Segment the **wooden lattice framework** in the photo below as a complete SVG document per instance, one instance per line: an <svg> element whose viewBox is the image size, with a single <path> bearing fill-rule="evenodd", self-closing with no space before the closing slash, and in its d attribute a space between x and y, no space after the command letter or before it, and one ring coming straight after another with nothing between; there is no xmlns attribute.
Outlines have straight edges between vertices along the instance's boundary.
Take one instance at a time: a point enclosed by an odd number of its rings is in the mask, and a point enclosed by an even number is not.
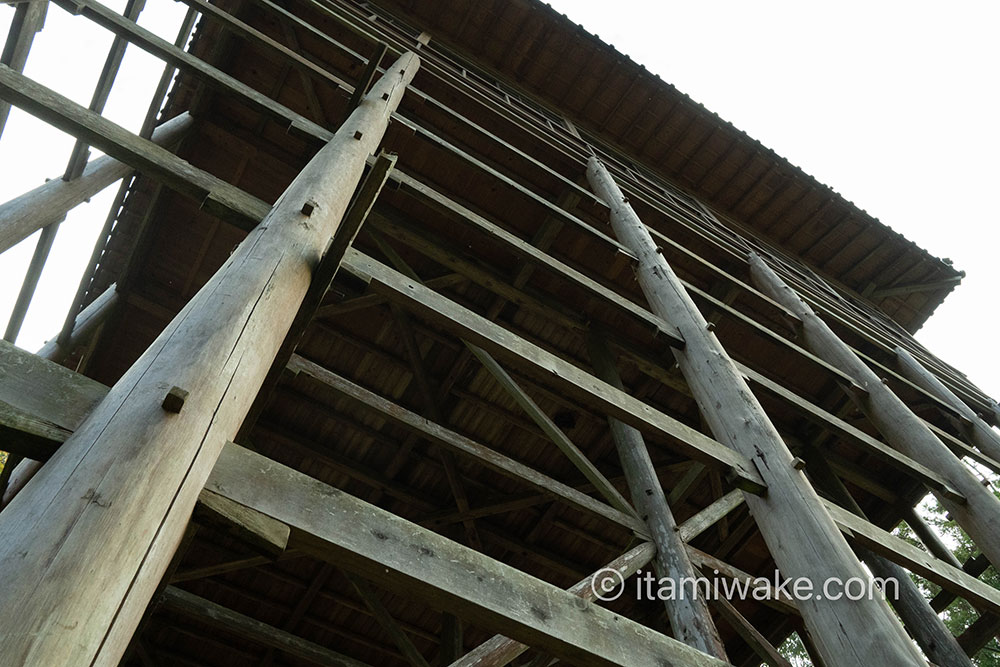
<svg viewBox="0 0 1000 667"><path fill-rule="evenodd" d="M0 63L0 133L13 104L78 138L64 175L0 207L0 252L43 230L4 338L15 339L59 224L71 208L117 181L120 189L62 330L37 354L0 346L0 432L11 459L0 480L5 506L0 514L2 664L273 665L787 664L774 647L797 631L817 665L922 664L963 665L1000 629L1000 593L976 578L1000 555L1000 504L979 471L1000 474L997 404L910 336L964 275L907 241L542 4L326 0L194 0L173 44L135 25L144 3L130 0L122 16L93 0L20 1ZM748 600L594 600L595 572L745 580L755 576L809 579L864 577L871 573L900 581L892 600L793 599L772 591ZM46 12L64 9L113 31L115 39L88 110L20 74ZM100 117L126 47L144 49L167 63L141 130L132 134ZM983 551L962 564L912 509L928 492L934 494ZM953 638L936 615L958 596L982 614L962 636ZM921 550L889 533L905 520L927 548ZM944 590L928 601L907 574L926 576ZM88 145L107 155L88 160Z"/></svg>

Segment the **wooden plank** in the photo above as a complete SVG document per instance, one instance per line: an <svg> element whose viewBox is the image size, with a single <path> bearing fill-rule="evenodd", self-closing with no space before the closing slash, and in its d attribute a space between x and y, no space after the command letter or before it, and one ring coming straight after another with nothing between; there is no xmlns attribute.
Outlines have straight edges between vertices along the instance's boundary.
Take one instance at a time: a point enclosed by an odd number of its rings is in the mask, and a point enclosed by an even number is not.
<svg viewBox="0 0 1000 667"><path fill-rule="evenodd" d="M388 49L388 45L382 42L376 44L373 54L369 58L364 71L360 77L358 82L353 91L347 107L349 112L355 108L360 102L363 96L367 91L378 71L381 60L385 55Z"/></svg>
<svg viewBox="0 0 1000 667"><path fill-rule="evenodd" d="M213 628L259 645L276 649L288 655L319 665L334 667L368 667L364 663L306 640L173 586L169 586L163 591L160 601L164 608L195 619Z"/></svg>
<svg viewBox="0 0 1000 667"><path fill-rule="evenodd" d="M501 563L249 451L229 443L206 487L293 527L293 545L398 592L418 596L432 607L450 610L473 623L493 629L529 645L536 646L576 665L620 665L661 667L666 664L715 665L725 664L660 634Z"/></svg>
<svg viewBox="0 0 1000 667"><path fill-rule="evenodd" d="M672 352L706 422L720 441L754 463L767 486L766 496L746 496L747 505L779 570L784 576L809 581L815 588L832 578L844 581L865 574L860 563L832 521L806 477L795 466L792 454L707 322L603 163L591 156L587 166L587 178L593 190L610 206L613 232L638 258L636 278L652 310L675 324L686 342L684 348ZM800 602L800 611L824 658L842 665L920 664L921 658L883 600L869 599L847 601L818 596Z"/></svg>
<svg viewBox="0 0 1000 667"><path fill-rule="evenodd" d="M43 27L48 5L47 0L30 0L19 3L15 8L15 14L10 24L7 38L0 59L0 64L7 66L18 72L22 72L25 66L35 34L40 31ZM8 100L0 99L0 136L2 136L9 114L11 106Z"/></svg>
<svg viewBox="0 0 1000 667"><path fill-rule="evenodd" d="M713 596L712 601L714 607L732 628L750 647L763 662L770 667L793 667L791 663L781 655L775 647L724 597L714 598Z"/></svg>
<svg viewBox="0 0 1000 667"><path fill-rule="evenodd" d="M0 562L11 580L0 603L0 625L14 629L0 646L0 664L116 663L124 650L179 541L205 481L225 441L235 435L310 283L311 273L341 221L364 170L366 158L378 148L390 116L420 64L414 54L407 54L378 82L366 100L296 178L258 228L248 236L33 479L0 515ZM165 409L162 402L172 387L190 392L182 406Z"/></svg>
<svg viewBox="0 0 1000 667"><path fill-rule="evenodd" d="M504 475L529 485L552 497L579 509L602 517L633 531L646 532L645 524L633 515L621 512L574 489L425 418L403 408L353 383L348 380L297 355L293 355L288 367L293 373L304 373L358 403L377 412L382 416L459 455L465 456Z"/></svg>
<svg viewBox="0 0 1000 667"><path fill-rule="evenodd" d="M897 347L895 351L899 367L907 378L952 406L962 418L962 429L973 444L981 451L995 460L1000 460L1000 435L985 422L982 415L976 412L949 389L932 373L902 347Z"/></svg>
<svg viewBox="0 0 1000 667"><path fill-rule="evenodd" d="M400 303L418 315L454 332L460 337L485 349L495 356L517 366L518 371L544 384L556 387L569 398L583 402L593 409L613 416L637 428L669 439L685 454L733 472L736 478L758 490L765 488L759 474L748 459L695 430L635 399L550 353L415 282L371 258L352 250L345 258L344 267L356 276L368 281L372 290Z"/></svg>

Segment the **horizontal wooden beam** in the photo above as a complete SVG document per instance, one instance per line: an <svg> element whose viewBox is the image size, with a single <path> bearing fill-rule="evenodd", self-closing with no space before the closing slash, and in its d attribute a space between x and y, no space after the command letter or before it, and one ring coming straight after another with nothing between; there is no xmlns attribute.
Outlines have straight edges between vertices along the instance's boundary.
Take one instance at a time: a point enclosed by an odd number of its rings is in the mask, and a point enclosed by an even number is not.
<svg viewBox="0 0 1000 667"><path fill-rule="evenodd" d="M869 296L874 300L881 299L893 296L906 296L910 294L932 291L940 289L952 288L960 283L965 276L964 272L959 272L961 274L941 280L925 282L917 282L895 285L877 289Z"/></svg>
<svg viewBox="0 0 1000 667"><path fill-rule="evenodd" d="M230 221L247 230L251 229L271 210L269 205L222 180L194 167L169 151L148 140L142 139L110 121L5 66L0 65L0 96L35 116L68 133L84 140L89 144L199 202L207 212Z"/></svg>
<svg viewBox="0 0 1000 667"><path fill-rule="evenodd" d="M400 406L352 382L297 355L293 355L287 368L294 373L303 373L368 409L376 411L381 416L457 454L471 459L504 475L533 487L551 497L583 511L603 517L629 530L645 535L647 531L645 524L636 517L609 506L556 480Z"/></svg>
<svg viewBox="0 0 1000 667"><path fill-rule="evenodd" d="M193 618L217 630L228 633L256 644L276 649L288 655L319 665L327 665L331 667L368 667L364 663L274 627L173 586L166 586L158 602L167 610Z"/></svg>
<svg viewBox="0 0 1000 667"><path fill-rule="evenodd" d="M393 270L353 249L345 256L344 268L356 276L369 282L371 289L402 305L419 316L486 350L516 367L519 372L545 385L554 387L573 400L577 400L602 414L607 414L648 433L669 439L684 454L731 472L739 482L760 493L766 486L752 463L745 457L569 363Z"/></svg>
<svg viewBox="0 0 1000 667"><path fill-rule="evenodd" d="M292 527L292 543L298 548L401 593L417 596L431 607L452 611L474 623L490 628L570 662L582 665L620 665L660 667L666 663L706 667L725 664L637 623L592 604L583 603L580 598L324 484L231 443L224 450L206 487Z"/></svg>

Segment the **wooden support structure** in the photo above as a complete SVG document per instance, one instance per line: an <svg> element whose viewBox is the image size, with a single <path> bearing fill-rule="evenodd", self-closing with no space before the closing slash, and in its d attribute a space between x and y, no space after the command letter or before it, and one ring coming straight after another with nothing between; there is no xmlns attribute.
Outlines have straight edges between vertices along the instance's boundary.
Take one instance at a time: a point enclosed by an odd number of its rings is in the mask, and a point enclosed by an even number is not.
<svg viewBox="0 0 1000 667"><path fill-rule="evenodd" d="M844 389L893 447L943 475L965 498L964 504L935 491L940 501L992 562L1000 562L1000 502L990 489L985 487L972 473L874 372L846 346L821 318L755 254L750 257L752 276L758 287L796 313L802 323L802 335L806 345L818 355L846 370L854 380L854 384Z"/></svg>
<svg viewBox="0 0 1000 667"><path fill-rule="evenodd" d="M786 577L804 577L817 586L834 576L844 581L862 574L861 566L801 472L794 467L792 455L714 334L661 254L615 182L597 159L591 157L586 173L593 189L611 207L611 219L615 232L638 257L637 278L653 311L677 325L685 342L684 348L673 352L706 420L720 440L753 461L768 487L765 497L747 496L746 500L780 570ZM869 600L846 604L841 600L801 600L799 609L824 658L841 665L900 664L920 664L920 658L882 600ZM823 553L822 562L814 554Z"/></svg>
<svg viewBox="0 0 1000 667"><path fill-rule="evenodd" d="M206 487L292 527L292 545L365 577L421 597L434 607L452 610L475 623L481 623L563 659L582 665L661 666L666 663L708 667L727 664L562 590L419 527L240 447L228 445Z"/></svg>
<svg viewBox="0 0 1000 667"><path fill-rule="evenodd" d="M26 63L35 34L43 28L49 0L27 0L16 5L15 12L0 59L0 63L18 72L22 72ZM11 106L9 101L5 99L0 99L0 137L2 135L8 119Z"/></svg>
<svg viewBox="0 0 1000 667"><path fill-rule="evenodd" d="M125 376L60 450L0 516L0 560L14 582L0 607L0 618L6 627L17 627L0 648L1 662L115 661L120 657L177 543L204 482L225 440L234 436L259 387L309 285L312 270L340 222L364 168L366 158L377 148L392 112L420 63L409 53L395 64L286 192L272 211ZM189 393L176 415L160 406L172 386ZM136 534L134 525L158 526L157 530ZM35 570L48 562L45 578ZM95 530L103 534L100 541L89 539Z"/></svg>
<svg viewBox="0 0 1000 667"><path fill-rule="evenodd" d="M961 648L955 638L904 569L886 558L878 555L864 547L857 547L858 554L876 577L891 583L883 591L909 632L933 664L971 667L971 662ZM821 452L816 448L807 446L804 452L807 462L806 471L820 489L829 494L838 505L862 518L868 518L826 461Z"/></svg>
<svg viewBox="0 0 1000 667"><path fill-rule="evenodd" d="M689 559L675 519L654 468L640 431L613 418L609 418L609 425L636 510L646 523L657 549L655 561L658 576L676 581L695 580L696 572ZM665 600L665 609L673 635L679 640L721 660L727 660L725 649L709 612L707 601L698 596ZM592 336L588 342L591 361L599 377L620 390L624 389L613 359L604 341Z"/></svg>
<svg viewBox="0 0 1000 667"><path fill-rule="evenodd" d="M995 459L1000 459L1000 435L984 421L982 414L976 412L949 389L908 352L901 347L896 347L896 351L898 365L903 374L913 382L952 406L961 417L960 427L971 443L983 453Z"/></svg>
<svg viewBox="0 0 1000 667"><path fill-rule="evenodd" d="M18 197L0 205L0 252L7 250L36 231L62 219L71 209L95 195L111 184L127 176L132 170L130 164L106 155L91 162L80 176L68 182L56 177L42 185ZM188 131L193 123L193 119L186 112L157 127L151 138L153 142L164 147L171 147Z"/></svg>

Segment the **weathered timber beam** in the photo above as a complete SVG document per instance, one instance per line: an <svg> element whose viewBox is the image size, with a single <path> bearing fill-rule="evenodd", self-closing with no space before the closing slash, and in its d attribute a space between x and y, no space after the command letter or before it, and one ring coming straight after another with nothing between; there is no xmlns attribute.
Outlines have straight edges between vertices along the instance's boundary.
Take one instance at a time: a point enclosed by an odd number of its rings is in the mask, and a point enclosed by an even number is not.
<svg viewBox="0 0 1000 667"><path fill-rule="evenodd" d="M288 362L317 311L339 269L344 255L356 238L396 161L396 156L380 153L355 194L350 206L314 271L309 287L306 293L265 378L260 390L240 430L238 439L242 440L250 431L264 409Z"/></svg>
<svg viewBox="0 0 1000 667"><path fill-rule="evenodd" d="M352 249L345 258L344 268L369 282L371 289L403 305L421 317L433 322L516 366L519 372L543 384L556 387L570 399L579 401L602 413L611 415L641 430L667 437L685 454L731 471L739 481L761 491L765 486L755 468L746 458L693 429L633 398L563 360L425 287L417 284L382 264Z"/></svg>
<svg viewBox="0 0 1000 667"><path fill-rule="evenodd" d="M905 376L914 382L950 405L958 412L961 417L962 429L975 447L995 460L1000 460L1000 435L985 422L982 415L976 412L949 389L908 352L901 347L896 347L896 351L898 365Z"/></svg>
<svg viewBox="0 0 1000 667"><path fill-rule="evenodd" d="M15 14L10 24L7 38L0 59L0 64L7 66L18 72L22 72L26 63L35 34L43 28L48 5L48 0L28 0L20 3L15 9ZM7 100L0 100L0 136L2 136L9 114L11 106Z"/></svg>
<svg viewBox="0 0 1000 667"><path fill-rule="evenodd" d="M540 491L581 510L601 516L630 530L646 533L646 525L631 514L627 514L609 506L442 426L403 408L353 383L348 380L297 355L293 355L288 367L293 373L304 373L367 408L376 411L382 416L457 454L468 457L504 475L532 486Z"/></svg>
<svg viewBox="0 0 1000 667"><path fill-rule="evenodd" d="M203 490L199 496L193 517L201 523L218 526L238 539L248 544L256 550L271 558L276 558L286 550L290 532L287 526L266 516L251 510L211 491Z"/></svg>
<svg viewBox="0 0 1000 667"><path fill-rule="evenodd" d="M973 657L980 651L994 638L1000 633L1000 615L980 615L958 638L958 643L969 657Z"/></svg>
<svg viewBox="0 0 1000 667"><path fill-rule="evenodd" d="M96 194L112 183L125 177L133 170L130 166L109 156L103 156L90 163L79 177L71 181L54 178L42 185L0 206L0 253L26 238L36 231L61 219L68 211ZM185 112L157 127L152 136L152 142L164 147L173 146L192 126L194 120Z"/></svg>
<svg viewBox="0 0 1000 667"><path fill-rule="evenodd" d="M843 581L862 576L864 571L807 479L795 465L792 454L705 319L609 172L595 157L588 160L587 177L593 190L610 206L613 231L638 258L637 280L652 310L676 324L685 342L684 348L672 351L705 419L719 440L754 463L768 488L765 496L747 495L746 502L776 564L785 577L806 579L816 587L834 577ZM922 659L883 600L872 599L847 601L817 595L818 599L800 600L799 608L807 627L814 633L822 655L837 664L862 666L876 663L921 664Z"/></svg>
<svg viewBox="0 0 1000 667"><path fill-rule="evenodd" d="M57 220L44 227L41 231L13 307L2 340L15 343L40 278L60 224L62 220Z"/></svg>
<svg viewBox="0 0 1000 667"><path fill-rule="evenodd" d="M676 581L695 580L696 572L687 555L684 544L686 537L682 536L653 465L645 442L640 432L616 419L608 417L608 422L636 511L645 520L657 549L655 564L658 576ZM698 650L723 660L728 660L725 648L708 609L707 601L700 596L682 597L665 601L664 606L673 636ZM590 358L598 377L621 391L625 391L614 360L603 340L593 336L587 340ZM701 523L710 521L708 514L698 518ZM715 516L709 525L713 524L727 512ZM742 503L742 492L736 491Z"/></svg>
<svg viewBox="0 0 1000 667"><path fill-rule="evenodd" d="M126 40L116 36L113 40L93 93L88 109L101 115L120 68L127 44ZM67 167L63 176L63 180L70 181L80 176L87 164L89 153L87 145L78 139L73 148ZM129 21L136 22L145 4L145 0L127 0L122 17Z"/></svg>
<svg viewBox="0 0 1000 667"><path fill-rule="evenodd" d="M940 474L855 427L833 414L828 412L760 373L742 364L737 363L738 368L749 380L785 400L794 407L804 416L820 426L827 428L868 454L886 462L893 467L921 481L929 488L940 492L958 502L964 502L964 496L959 492Z"/></svg>
<svg viewBox="0 0 1000 667"><path fill-rule="evenodd" d="M756 284L800 316L805 344L827 360L845 369L853 377L855 389L845 388L846 393L865 414L891 445L929 468L936 470L966 498L963 504L940 492L934 492L943 505L992 562L1000 564L1000 500L974 476L969 469L910 409L829 327L802 299L776 275L759 256L751 254L752 276Z"/></svg>
<svg viewBox="0 0 1000 667"><path fill-rule="evenodd" d="M711 601L714 607L728 624L748 645L763 663L771 667L794 667L725 597L712 597Z"/></svg>
<svg viewBox="0 0 1000 667"><path fill-rule="evenodd" d="M0 625L14 629L0 646L0 663L118 662L183 533L198 496L225 441L235 435L308 288L312 270L341 221L364 170L366 158L378 148L392 112L420 64L412 53L403 56L286 190L264 221L250 234L31 481L0 514L0 562L12 579L0 604ZM11 70L2 68L0 79L10 82ZM134 531L135 525L156 526L156 530Z"/></svg>
<svg viewBox="0 0 1000 667"><path fill-rule="evenodd" d="M367 64L355 87L348 104L348 113L358 104L362 97L367 91L378 71L380 63L388 49L388 45L383 42L379 42L375 47L373 54L369 57Z"/></svg>
<svg viewBox="0 0 1000 667"><path fill-rule="evenodd" d="M251 229L268 213L270 206L264 202L190 164L163 148L147 140L142 139L53 91L4 66L0 66L0 96L60 129L85 140L92 146L198 201L207 212L233 222L244 229Z"/></svg>
<svg viewBox="0 0 1000 667"><path fill-rule="evenodd" d="M876 578L896 583L883 585L882 593L887 597L910 634L934 664L972 667L950 631L932 608L924 595L902 567L862 546L856 546L857 552ZM842 507L867 521L867 517L841 481L834 473L817 446L806 446L803 452L807 462L806 470L812 479Z"/></svg>
<svg viewBox="0 0 1000 667"><path fill-rule="evenodd" d="M916 547L860 518L831 502L824 501L827 510L849 539L921 576L962 597L974 605L995 612L1000 612L1000 591Z"/></svg>
<svg viewBox="0 0 1000 667"><path fill-rule="evenodd" d="M391 615L377 594L365 580L350 573L345 573L346 577L364 603L382 628L389 636L400 652L413 667L431 667L427 661L419 651L405 632Z"/></svg>
<svg viewBox="0 0 1000 667"><path fill-rule="evenodd" d="M635 667L669 664L718 665L726 664L595 605L585 605L575 596L283 466L232 444L226 446L206 487L291 526L294 546L403 594L417 595L432 607L448 609L476 623L580 665L629 665Z"/></svg>
<svg viewBox="0 0 1000 667"><path fill-rule="evenodd" d="M611 505L623 513L633 515L637 512L632 506L587 457L567 436L492 356L477 346L469 344L469 349L497 382L531 418L542 431L563 453Z"/></svg>
<svg viewBox="0 0 1000 667"><path fill-rule="evenodd" d="M218 630L229 633L256 644L276 649L286 654L315 664L336 667L368 667L364 663L274 627L173 586L168 586L161 595L160 604L166 609L198 620Z"/></svg>
<svg viewBox="0 0 1000 667"><path fill-rule="evenodd" d="M59 343L57 337L48 340L36 354L40 357L58 362L75 347L86 341L108 317L118 304L117 284L112 284L96 298L76 317L76 321L68 342L64 345Z"/></svg>
<svg viewBox="0 0 1000 667"><path fill-rule="evenodd" d="M596 577L610 574L609 570L614 570L620 574L622 582L626 580L644 567L653 559L656 549L652 543L646 542L635 547L607 564L599 570L581 580L567 590L571 594L589 600L594 598L594 588ZM503 667L531 648L503 635L496 635L452 663L447 667Z"/></svg>

